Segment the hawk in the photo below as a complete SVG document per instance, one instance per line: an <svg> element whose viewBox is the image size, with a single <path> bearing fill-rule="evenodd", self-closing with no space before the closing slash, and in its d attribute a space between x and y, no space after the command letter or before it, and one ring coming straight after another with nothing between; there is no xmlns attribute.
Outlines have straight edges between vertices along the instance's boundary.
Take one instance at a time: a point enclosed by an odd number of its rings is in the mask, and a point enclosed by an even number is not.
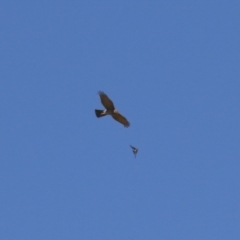
<svg viewBox="0 0 240 240"><path fill-rule="evenodd" d="M107 109L105 110L99 110L95 109L95 113L98 118L108 115L110 115L117 121L122 124L123 124L124 127L129 127L130 125L130 124L126 118L118 112L117 108L116 110L113 103L105 93L101 91L99 91L98 94L99 94L102 105Z"/></svg>
<svg viewBox="0 0 240 240"><path fill-rule="evenodd" d="M130 145L130 146L132 149L135 156L135 159L138 151L138 149Z"/></svg>

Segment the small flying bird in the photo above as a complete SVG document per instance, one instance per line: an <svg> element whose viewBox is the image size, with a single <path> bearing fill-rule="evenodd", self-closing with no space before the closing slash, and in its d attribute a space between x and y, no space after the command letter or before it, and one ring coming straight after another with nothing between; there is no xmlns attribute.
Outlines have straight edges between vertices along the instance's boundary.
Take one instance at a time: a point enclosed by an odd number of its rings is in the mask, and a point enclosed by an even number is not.
<svg viewBox="0 0 240 240"><path fill-rule="evenodd" d="M138 149L130 145L130 146L132 149L135 156L135 159L138 152Z"/></svg>
<svg viewBox="0 0 240 240"><path fill-rule="evenodd" d="M99 94L102 105L107 109L105 110L99 110L95 109L95 113L98 118L108 115L110 115L117 121L122 124L123 124L124 127L129 127L130 125L130 124L126 118L118 112L117 108L116 110L113 103L105 93L101 91L99 91L98 94Z"/></svg>

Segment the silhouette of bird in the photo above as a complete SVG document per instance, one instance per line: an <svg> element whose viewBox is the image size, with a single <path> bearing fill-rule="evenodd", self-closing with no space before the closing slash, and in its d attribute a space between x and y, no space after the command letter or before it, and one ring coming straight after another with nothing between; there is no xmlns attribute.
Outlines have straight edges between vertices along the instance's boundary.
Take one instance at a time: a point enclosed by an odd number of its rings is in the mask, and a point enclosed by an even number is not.
<svg viewBox="0 0 240 240"><path fill-rule="evenodd" d="M135 157L135 159L138 152L138 149L130 145L130 147L131 147Z"/></svg>
<svg viewBox="0 0 240 240"><path fill-rule="evenodd" d="M101 91L99 91L98 94L99 94L102 105L107 109L105 110L99 110L95 109L95 113L98 118L108 115L111 115L115 120L124 125L124 127L129 127L130 125L130 124L126 118L118 112L117 108L116 110L113 103L105 93Z"/></svg>

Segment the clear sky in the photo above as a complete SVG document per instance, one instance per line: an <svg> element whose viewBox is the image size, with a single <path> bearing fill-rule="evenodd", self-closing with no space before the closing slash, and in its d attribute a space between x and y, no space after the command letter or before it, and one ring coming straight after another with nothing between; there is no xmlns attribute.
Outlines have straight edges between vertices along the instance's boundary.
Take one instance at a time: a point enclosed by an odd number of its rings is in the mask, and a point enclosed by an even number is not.
<svg viewBox="0 0 240 240"><path fill-rule="evenodd" d="M240 1L109 1L25 1L2 0L0 4L0 188L0 240L73 240L77 239L86 240L136 240L236 240L240 239L240 106ZM131 123L130 128L125 128L109 116L99 119L95 117L94 108L103 109L98 94L99 90L104 91L114 102L116 107ZM128 144L140 148L136 160Z"/></svg>

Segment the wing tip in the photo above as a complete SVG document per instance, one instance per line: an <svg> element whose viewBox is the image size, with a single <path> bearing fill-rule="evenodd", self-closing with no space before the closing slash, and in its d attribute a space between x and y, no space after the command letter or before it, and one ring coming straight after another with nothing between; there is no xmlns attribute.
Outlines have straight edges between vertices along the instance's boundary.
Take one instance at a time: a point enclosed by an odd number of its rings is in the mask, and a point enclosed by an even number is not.
<svg viewBox="0 0 240 240"><path fill-rule="evenodd" d="M107 95L102 91L98 91L98 95Z"/></svg>
<svg viewBox="0 0 240 240"><path fill-rule="evenodd" d="M130 127L130 123L128 123L123 126L127 128Z"/></svg>

